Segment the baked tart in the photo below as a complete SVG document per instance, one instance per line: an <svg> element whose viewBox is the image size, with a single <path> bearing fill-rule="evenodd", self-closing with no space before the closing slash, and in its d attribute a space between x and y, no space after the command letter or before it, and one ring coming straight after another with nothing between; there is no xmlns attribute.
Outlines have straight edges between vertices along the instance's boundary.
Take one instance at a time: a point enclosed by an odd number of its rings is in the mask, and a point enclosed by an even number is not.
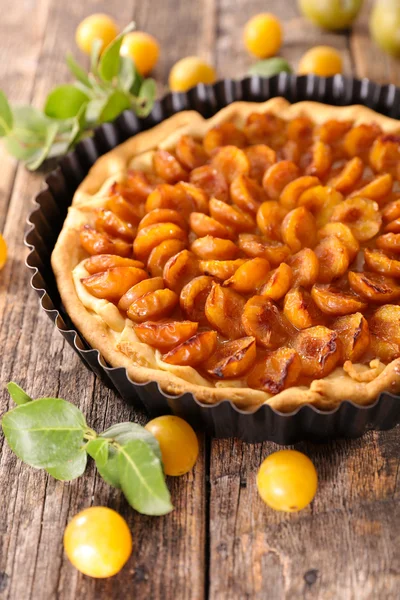
<svg viewBox="0 0 400 600"><path fill-rule="evenodd" d="M266 403L285 413L307 403L325 411L347 399L361 405L369 404L383 391L400 391L400 123L361 106L335 107L313 102L290 104L280 97L261 103L235 102L208 120L191 111L179 113L146 132L141 133L99 158L77 190L51 258L64 308L85 338L113 367L125 367L133 382L157 381L162 391L175 395L190 392L201 402L212 404L227 398L244 410Z"/></svg>

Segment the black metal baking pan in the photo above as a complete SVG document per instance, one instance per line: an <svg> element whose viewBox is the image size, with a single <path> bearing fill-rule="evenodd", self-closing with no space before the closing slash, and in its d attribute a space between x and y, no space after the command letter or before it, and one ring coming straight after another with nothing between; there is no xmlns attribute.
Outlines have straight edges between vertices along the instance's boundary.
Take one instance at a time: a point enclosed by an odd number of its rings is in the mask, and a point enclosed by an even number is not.
<svg viewBox="0 0 400 600"><path fill-rule="evenodd" d="M294 76L283 73L270 78L253 77L238 81L225 79L211 86L199 85L185 93L170 93L156 103L150 115L143 120L127 110L112 123L103 125L96 130L93 137L81 141L74 151L60 160L59 165L46 179L46 188L36 197L35 207L29 216L25 242L30 251L26 263L32 273L31 286L38 293L42 307L87 367L102 379L106 385L112 387L128 402L143 406L153 416L173 412L183 417L195 427L215 437L236 437L249 442L269 440L282 444L291 444L303 440L321 441L337 437L358 437L370 429L390 429L400 422L400 398L390 393L382 393L371 406L363 407L357 406L349 400L342 402L334 411L324 412L306 404L293 412L282 414L265 404L252 413L237 409L228 398L215 405L203 405L189 393L179 396L170 396L160 390L157 383L137 384L131 381L124 368L111 368L97 350L90 347L68 317L61 302L50 263L51 252L61 229L75 190L97 158L128 138L159 123L180 110L195 109L207 118L235 100L262 101L281 95L291 102L312 100L334 105L362 104L393 118L400 118L400 89L392 85L381 86L369 81L337 76L325 79L314 76Z"/></svg>

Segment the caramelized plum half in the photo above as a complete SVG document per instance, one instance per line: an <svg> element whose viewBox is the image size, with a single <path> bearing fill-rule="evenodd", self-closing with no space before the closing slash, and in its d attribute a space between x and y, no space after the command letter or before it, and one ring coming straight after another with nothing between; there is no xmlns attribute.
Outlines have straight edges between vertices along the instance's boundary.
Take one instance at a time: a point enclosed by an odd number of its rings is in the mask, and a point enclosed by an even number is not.
<svg viewBox="0 0 400 600"><path fill-rule="evenodd" d="M168 183L172 184L188 178L188 173L182 166L174 155L166 150L160 149L155 152L153 156L153 166L156 173L160 178L165 180Z"/></svg>
<svg viewBox="0 0 400 600"><path fill-rule="evenodd" d="M115 267L135 267L139 269L143 269L145 265L141 262L130 258L125 258L117 255L109 254L104 254L100 255L96 255L92 256L84 262L84 266L87 271L92 274L103 272Z"/></svg>
<svg viewBox="0 0 400 600"><path fill-rule="evenodd" d="M351 230L355 238L359 241L364 242L373 238L379 231L382 222L382 218L379 209L379 205L375 202L366 198L354 197L346 200L336 206L333 211L331 219L332 222L339 222L347 225Z"/></svg>
<svg viewBox="0 0 400 600"><path fill-rule="evenodd" d="M400 287L399 282L394 279L378 273L364 272L359 273L355 272L349 272L348 277L351 288L358 294L370 302L377 303L389 303L400 299Z"/></svg>
<svg viewBox="0 0 400 600"><path fill-rule="evenodd" d="M204 363L203 367L211 377L221 379L231 379L240 377L252 367L256 359L256 345L254 337L246 337L224 343L219 346L214 354Z"/></svg>
<svg viewBox="0 0 400 600"><path fill-rule="evenodd" d="M284 188L292 181L298 178L300 174L299 169L296 164L288 160L283 160L271 165L264 174L262 184L265 191L270 199L278 199L280 196Z"/></svg>
<svg viewBox="0 0 400 600"><path fill-rule="evenodd" d="M164 351L168 350L180 344L190 338L197 332L198 326L198 322L184 321L170 321L166 322L148 321L135 325L135 333L141 341L151 346Z"/></svg>
<svg viewBox="0 0 400 600"><path fill-rule="evenodd" d="M319 270L319 261L314 251L309 248L304 248L287 259L287 264L291 267L293 276L292 286L296 287L299 286L306 287L310 287L317 281Z"/></svg>
<svg viewBox="0 0 400 600"><path fill-rule="evenodd" d="M281 263L278 267L267 275L267 280L260 290L260 294L267 297L273 301L277 301L283 298L292 285L293 277L292 268L285 263Z"/></svg>
<svg viewBox="0 0 400 600"><path fill-rule="evenodd" d="M292 343L293 348L297 351L301 359L302 367L302 372L305 376L312 377L313 379L325 377L331 373L337 365L341 357L341 345L338 334L324 326L319 325L303 330L297 334Z"/></svg>
<svg viewBox="0 0 400 600"><path fill-rule="evenodd" d="M203 141L203 145L208 155L212 156L215 150L221 147L229 145L241 148L245 146L247 141L246 136L233 122L226 122L218 125L209 130L204 137Z"/></svg>
<svg viewBox="0 0 400 600"><path fill-rule="evenodd" d="M389 362L400 357L400 306L388 304L378 308L369 319L369 324L371 335L371 350L384 362Z"/></svg>
<svg viewBox="0 0 400 600"><path fill-rule="evenodd" d="M215 198L211 198L209 205L210 213L213 218L221 223L230 226L235 232L245 232L254 230L255 226L255 222L251 215Z"/></svg>
<svg viewBox="0 0 400 600"><path fill-rule="evenodd" d="M194 367L203 363L212 355L216 348L217 344L217 333L214 331L205 331L196 334L171 350L163 356L163 361L173 365L188 366Z"/></svg>
<svg viewBox="0 0 400 600"><path fill-rule="evenodd" d="M263 258L253 258L255 259L248 260L240 266L230 278L224 281L224 287L229 287L240 293L247 294L254 293L266 280L270 271L270 265L267 259Z"/></svg>
<svg viewBox="0 0 400 600"><path fill-rule="evenodd" d="M280 241L282 240L281 233L281 224L288 211L277 201L271 200L263 203L259 208L257 214L257 224L263 235L268 239Z"/></svg>
<svg viewBox="0 0 400 600"><path fill-rule="evenodd" d="M234 179L240 175L248 175L250 168L250 163L245 153L235 146L229 145L218 149L212 157L211 163L214 168L223 175L224 178L230 185Z"/></svg>
<svg viewBox="0 0 400 600"><path fill-rule="evenodd" d="M286 209L291 210L297 207L299 199L306 190L313 188L320 185L320 181L317 177L313 176L302 176L292 181L286 185L282 192L280 196L280 202Z"/></svg>
<svg viewBox="0 0 400 600"><path fill-rule="evenodd" d="M127 311L127 316L135 322L140 323L150 320L158 320L170 316L178 303L179 299L176 293L169 289L165 288L149 292L140 297L131 304Z"/></svg>
<svg viewBox="0 0 400 600"><path fill-rule="evenodd" d="M187 236L184 230L174 223L170 223L158 223L151 225L145 227L139 231L135 239L133 247L135 256L140 260L146 261L154 248L162 242L166 240L175 239L187 243Z"/></svg>
<svg viewBox="0 0 400 600"><path fill-rule="evenodd" d="M373 271L391 277L400 278L400 261L393 256L390 256L382 250L376 250L365 248L364 253L365 262L368 268Z"/></svg>
<svg viewBox="0 0 400 600"><path fill-rule="evenodd" d="M97 298L107 300L111 302L118 302L122 296L126 293L129 288L148 277L147 273L142 269L134 267L115 267L106 271L94 274L81 279L81 282L90 293Z"/></svg>
<svg viewBox="0 0 400 600"><path fill-rule="evenodd" d="M230 186L230 194L232 202L242 210L249 213L256 214L260 206L266 199L265 193L262 187L255 181L249 177L243 174L236 177L232 182Z"/></svg>
<svg viewBox="0 0 400 600"><path fill-rule="evenodd" d="M325 314L335 316L351 314L358 311L365 310L367 307L367 303L355 293L351 291L344 291L338 288L328 284L315 284L311 291L312 298L320 310Z"/></svg>
<svg viewBox="0 0 400 600"><path fill-rule="evenodd" d="M147 262L147 269L153 277L162 276L167 262L170 258L185 249L186 243L183 241L175 239L167 239L162 242L152 250Z"/></svg>
<svg viewBox="0 0 400 600"><path fill-rule="evenodd" d="M194 321L201 322L205 321L205 304L214 282L213 277L203 276L198 276L189 281L182 289L180 296L180 305L182 310L188 317Z"/></svg>
<svg viewBox="0 0 400 600"><path fill-rule="evenodd" d="M285 389L295 385L301 373L302 365L300 357L293 348L282 347L274 351L268 353L266 357L258 361L248 376L247 381L248 386L252 388L259 389L271 394L277 394Z"/></svg>
<svg viewBox="0 0 400 600"><path fill-rule="evenodd" d="M302 248L307 247L313 248L317 240L317 232L315 220L313 216L305 207L301 206L294 209L287 214L283 220L281 227L281 233L283 241L287 244L293 253L299 252Z"/></svg>
<svg viewBox="0 0 400 600"><path fill-rule="evenodd" d="M211 325L226 337L232 339L237 339L244 336L245 332L243 328L241 319L245 303L245 299L235 291L214 283L208 296L205 305L205 313L208 320Z"/></svg>
<svg viewBox="0 0 400 600"><path fill-rule="evenodd" d="M199 258L205 260L231 260L237 257L239 253L239 249L231 240L215 237L208 235L194 240L190 247L192 252Z"/></svg>
<svg viewBox="0 0 400 600"><path fill-rule="evenodd" d="M166 262L163 273L164 282L167 287L176 292L179 293L185 285L195 277L201 274L198 260L193 253L187 250L182 250L182 251L174 255Z"/></svg>
<svg viewBox="0 0 400 600"><path fill-rule="evenodd" d="M160 289L164 289L164 283L162 277L154 277L149 279L146 279L130 287L120 299L118 303L118 307L122 312L126 312L131 304L144 295L150 292Z"/></svg>
<svg viewBox="0 0 400 600"><path fill-rule="evenodd" d="M290 290L285 296L283 308L285 317L298 329L303 329L324 323L324 316L316 305L310 293L302 287L297 287Z"/></svg>
<svg viewBox="0 0 400 600"><path fill-rule="evenodd" d="M233 275L240 266L246 263L248 259L238 259L234 260L228 260L224 261L216 260L200 260L199 263L200 271L205 275L214 277L222 281L224 281L233 276Z"/></svg>
<svg viewBox="0 0 400 600"><path fill-rule="evenodd" d="M274 349L284 344L287 340L291 333L293 333L291 325L282 314L274 303L264 296L254 296L248 300L242 312L242 321L245 332L250 336L253 336L257 342L268 349Z"/></svg>
<svg viewBox="0 0 400 600"><path fill-rule="evenodd" d="M334 236L323 238L315 248L314 251L319 263L319 268L318 281L325 283L329 283L345 274L350 264L349 255L346 247L338 237Z"/></svg>
<svg viewBox="0 0 400 600"><path fill-rule="evenodd" d="M252 258L259 257L266 258L272 266L276 266L285 261L289 257L291 252L289 246L280 242L265 239L264 237L252 234L243 233L239 235L238 242L238 247L248 256Z"/></svg>
<svg viewBox="0 0 400 600"><path fill-rule="evenodd" d="M84 225L80 232L80 243L83 249L91 255L108 254L114 254L123 257L132 257L132 244L117 238L112 238L109 234L99 232L89 225Z"/></svg>
<svg viewBox="0 0 400 600"><path fill-rule="evenodd" d="M332 329L338 333L342 346L342 360L344 361L348 360L352 362L357 362L369 348L370 338L368 322L360 312L340 317L333 322Z"/></svg>

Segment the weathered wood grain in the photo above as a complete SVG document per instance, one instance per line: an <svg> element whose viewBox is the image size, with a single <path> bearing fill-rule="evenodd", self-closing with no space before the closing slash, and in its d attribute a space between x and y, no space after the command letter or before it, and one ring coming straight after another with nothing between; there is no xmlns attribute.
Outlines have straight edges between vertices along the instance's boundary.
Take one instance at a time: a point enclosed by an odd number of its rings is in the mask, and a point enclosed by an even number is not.
<svg viewBox="0 0 400 600"><path fill-rule="evenodd" d="M228 452L224 443L214 441L210 468L211 500L210 523L210 598L290 598L302 595L308 598L342 598L346 599L397 598L400 581L400 558L398 552L400 537L398 525L399 505L398 459L400 447L398 429L387 433L369 433L362 440L337 442L325 445L300 444L296 447L311 457L319 473L319 490L313 505L300 513L289 515L277 513L265 507L257 494L255 478L260 461L277 448L273 443L251 446L231 440Z"/></svg>
<svg viewBox="0 0 400 600"><path fill-rule="evenodd" d="M255 476L262 459L277 448L272 444L247 445L234 440L208 442L192 474L168 481L176 511L163 518L147 518L134 513L117 490L110 489L96 474L92 463L81 479L65 485L19 463L0 438L0 489L3 495L0 528L0 600L74 599L101 600L110 598L224 600L269 598L275 600L303 597L307 599L382 600L397 599L400 582L399 435L398 429L385 433L368 433L362 440L338 442L320 446L298 445L315 461L321 482L313 506L296 515L283 515L266 509L256 493ZM302 53L315 44L331 44L343 51L345 72L385 81L400 81L400 63L384 56L368 39L367 16L372 1L366 1L363 13L351 35L321 32L299 16L295 1L249 0L239 5L231 0L168 1L107 0L19 0L13 3L1 0L2 18L0 25L0 85L14 101L41 104L50 88L68 77L63 57L73 46L74 28L85 15L101 11L113 13L122 27L133 17L139 27L157 36L163 50L155 74L162 92L166 87L168 70L182 55L199 54L215 63L219 76L242 77L252 62L242 46L242 26L251 15L270 9L284 21L285 43L281 53L295 68ZM4 229L11 256L0 277L0 384L15 379L34 395L61 395L76 402L86 414L89 424L100 430L117 421L130 419L145 420L143 413L133 411L85 369L39 309L36 296L29 289L21 234L31 198L41 187L43 174L29 174L1 151L2 177L0 184L0 230ZM66 523L77 512L91 504L109 505L126 516L134 538L134 554L121 573L108 581L96 581L78 574L63 555L62 536ZM8 395L0 391L0 414L9 407Z"/></svg>
<svg viewBox="0 0 400 600"><path fill-rule="evenodd" d="M38 57L40 53L50 4L50 0L42 0L39 4L32 0L23 0L19 3L7 3L6 10L3 10L1 25L1 55L0 86L13 98L14 103L30 103L36 74ZM2 166L0 184L0 230L3 230L9 202L16 172L17 162L9 157L4 148L0 145L0 160ZM30 14L29 21L23 18L23 14ZM21 36L26 41L22 46L21 42Z"/></svg>

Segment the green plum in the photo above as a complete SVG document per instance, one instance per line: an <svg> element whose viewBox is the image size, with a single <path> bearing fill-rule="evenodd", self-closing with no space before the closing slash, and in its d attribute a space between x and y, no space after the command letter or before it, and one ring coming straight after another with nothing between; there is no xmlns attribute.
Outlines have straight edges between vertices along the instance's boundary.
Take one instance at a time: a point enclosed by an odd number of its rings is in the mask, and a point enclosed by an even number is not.
<svg viewBox="0 0 400 600"><path fill-rule="evenodd" d="M320 27L330 30L340 30L351 26L358 14L363 4L363 0L298 0L298 6L303 15Z"/></svg>
<svg viewBox="0 0 400 600"><path fill-rule="evenodd" d="M399 0L378 0L374 6L370 16L370 33L375 42L386 52L396 57L400 57L400 4Z"/></svg>

